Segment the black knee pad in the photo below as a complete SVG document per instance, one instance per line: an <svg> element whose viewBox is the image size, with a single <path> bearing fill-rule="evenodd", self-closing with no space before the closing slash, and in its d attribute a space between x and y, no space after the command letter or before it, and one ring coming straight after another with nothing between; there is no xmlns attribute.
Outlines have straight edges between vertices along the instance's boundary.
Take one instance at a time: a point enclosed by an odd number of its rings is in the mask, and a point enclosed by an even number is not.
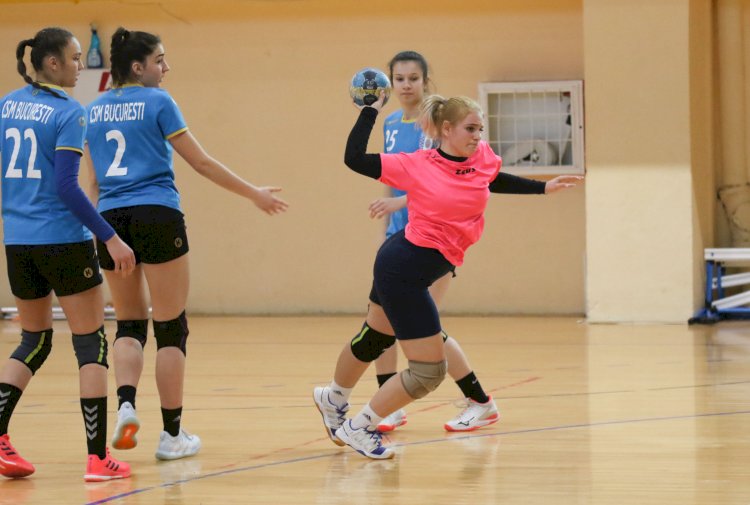
<svg viewBox="0 0 750 505"><path fill-rule="evenodd" d="M351 349L353 354L358 360L369 363L378 358L384 351L395 343L395 336L384 334L372 329L366 322L359 333L351 340Z"/></svg>
<svg viewBox="0 0 750 505"><path fill-rule="evenodd" d="M153 321L154 335L157 346L157 350L167 347L176 347L180 349L186 357L186 342L189 332L185 310L178 318L167 321Z"/></svg>
<svg viewBox="0 0 750 505"><path fill-rule="evenodd" d="M117 320L117 331L115 340L125 337L129 337L137 340L141 344L142 348L145 347L147 341L148 325L148 320Z"/></svg>
<svg viewBox="0 0 750 505"><path fill-rule="evenodd" d="M51 352L53 330L49 329L38 332L31 332L23 330L21 333L22 337L21 342L9 358L15 359L25 364L30 370L33 376L43 364Z"/></svg>
<svg viewBox="0 0 750 505"><path fill-rule="evenodd" d="M108 345L103 325L98 331L88 334L73 334L72 339L74 349L78 363L79 369L85 365L90 364L97 364L108 368L107 356L108 350Z"/></svg>

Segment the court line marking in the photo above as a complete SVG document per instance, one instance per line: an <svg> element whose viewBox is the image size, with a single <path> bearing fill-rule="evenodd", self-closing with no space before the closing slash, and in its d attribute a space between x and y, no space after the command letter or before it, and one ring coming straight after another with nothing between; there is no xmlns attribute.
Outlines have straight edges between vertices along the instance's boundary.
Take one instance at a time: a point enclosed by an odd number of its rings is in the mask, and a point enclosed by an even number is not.
<svg viewBox="0 0 750 505"><path fill-rule="evenodd" d="M587 428L661 421L682 420L723 416L742 415L750 415L750 410L722 412L642 418L626 419L543 427L522 429L509 431L467 435L427 440L391 445L390 447L403 447L450 442L472 438L483 438L508 436L531 433ZM309 461L339 456L342 452L338 451L333 453L302 457L247 466L215 472L138 489L116 495L92 502L88 502L84 505L99 505L132 496L195 481L238 473Z"/></svg>
<svg viewBox="0 0 750 505"><path fill-rule="evenodd" d="M394 448L469 439L506 436L531 433L614 425L669 420L692 419L703 417L750 414L750 410L744 411L699 414L606 421L543 427L508 431L450 436L439 439L426 440L389 445ZM334 453L317 455L233 468L229 468L193 477L164 483L158 485L137 489L92 502L87 502L86 505L98 505L131 496L208 478L219 477L236 473L283 465L309 461L338 456L342 451L338 451ZM273 451L254 456L250 459L260 459L326 440L328 438L318 438L293 447L281 448ZM540 376L531 376L517 382L494 388L490 392L508 389L540 380ZM435 409L451 403L442 401L434 405L413 411L415 414ZM541 395L545 396L558 396L556 395ZM616 391L620 393L626 391ZM587 394L597 394L591 392Z"/></svg>

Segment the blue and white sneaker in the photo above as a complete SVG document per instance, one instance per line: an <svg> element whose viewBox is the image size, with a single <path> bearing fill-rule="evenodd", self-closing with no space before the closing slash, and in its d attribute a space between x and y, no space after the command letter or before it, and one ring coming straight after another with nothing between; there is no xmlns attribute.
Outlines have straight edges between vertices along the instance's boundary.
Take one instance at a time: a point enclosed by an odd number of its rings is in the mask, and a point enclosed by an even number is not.
<svg viewBox="0 0 750 505"><path fill-rule="evenodd" d="M343 446L346 444L336 437L337 430L341 427L345 420L346 414L350 408L347 402L342 408L330 401L330 396L332 392L330 387L316 387L313 394L314 402L323 419L324 424L327 436L338 446Z"/></svg>
<svg viewBox="0 0 750 505"><path fill-rule="evenodd" d="M347 421L336 432L337 438L361 454L372 459L388 459L393 458L395 454L393 450L382 446L382 434L376 430L369 430L365 428L361 428L357 429L352 426L351 421Z"/></svg>

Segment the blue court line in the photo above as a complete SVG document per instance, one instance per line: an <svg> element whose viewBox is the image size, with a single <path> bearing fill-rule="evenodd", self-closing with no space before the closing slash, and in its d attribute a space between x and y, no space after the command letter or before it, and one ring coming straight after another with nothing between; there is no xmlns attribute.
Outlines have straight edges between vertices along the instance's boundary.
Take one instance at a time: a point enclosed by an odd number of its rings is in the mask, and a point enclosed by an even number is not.
<svg viewBox="0 0 750 505"><path fill-rule="evenodd" d="M662 421L690 419L737 415L750 415L750 410L725 412L683 415L606 421L590 423L573 424L488 433L446 437L437 439L391 445L390 447L402 447L423 445L433 443L442 443L473 438L486 438L531 433L555 431L582 428L589 428L603 426ZM98 505L121 499L130 496L185 483L242 472L289 464L316 460L338 456L341 452L296 458L269 463L265 463L210 473L176 481L164 483L160 485L138 489L93 502L88 502L84 505Z"/></svg>

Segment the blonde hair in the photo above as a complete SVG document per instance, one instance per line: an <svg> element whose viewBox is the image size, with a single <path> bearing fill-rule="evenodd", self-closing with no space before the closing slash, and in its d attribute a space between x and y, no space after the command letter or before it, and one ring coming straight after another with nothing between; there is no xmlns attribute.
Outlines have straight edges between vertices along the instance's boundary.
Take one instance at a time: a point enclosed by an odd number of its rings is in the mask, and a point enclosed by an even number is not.
<svg viewBox="0 0 750 505"><path fill-rule="evenodd" d="M439 140L441 136L443 121L448 121L451 125L455 125L466 117L470 112L475 112L482 116L483 114L481 107L473 100L467 97L462 96L447 98L437 95L432 95L424 99L420 107L420 111L418 122L424 133L430 138Z"/></svg>

